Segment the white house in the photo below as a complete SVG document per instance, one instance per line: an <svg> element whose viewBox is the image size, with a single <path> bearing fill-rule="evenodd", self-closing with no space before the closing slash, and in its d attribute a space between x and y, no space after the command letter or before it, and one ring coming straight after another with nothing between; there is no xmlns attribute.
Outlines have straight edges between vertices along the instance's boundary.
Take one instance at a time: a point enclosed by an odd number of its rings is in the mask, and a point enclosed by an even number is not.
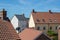
<svg viewBox="0 0 60 40"><path fill-rule="evenodd" d="M13 26L16 30L17 32L21 32L23 30L28 27L28 18L25 17L23 13L22 15L14 15L12 19L11 18L11 22Z"/></svg>

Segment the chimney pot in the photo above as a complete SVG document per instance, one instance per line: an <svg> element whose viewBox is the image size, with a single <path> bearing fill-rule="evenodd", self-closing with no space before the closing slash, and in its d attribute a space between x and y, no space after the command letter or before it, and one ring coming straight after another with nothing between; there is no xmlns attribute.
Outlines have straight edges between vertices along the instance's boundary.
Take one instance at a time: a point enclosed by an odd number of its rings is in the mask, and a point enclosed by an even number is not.
<svg viewBox="0 0 60 40"><path fill-rule="evenodd" d="M52 13L50 9L49 11L51 13Z"/></svg>
<svg viewBox="0 0 60 40"><path fill-rule="evenodd" d="M34 13L34 11L35 13L34 8L32 12Z"/></svg>

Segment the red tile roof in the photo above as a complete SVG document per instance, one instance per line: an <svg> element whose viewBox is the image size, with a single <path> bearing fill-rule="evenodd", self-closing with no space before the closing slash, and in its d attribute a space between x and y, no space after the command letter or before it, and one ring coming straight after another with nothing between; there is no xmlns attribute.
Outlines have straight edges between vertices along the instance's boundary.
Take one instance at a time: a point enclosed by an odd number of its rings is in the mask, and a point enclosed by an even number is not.
<svg viewBox="0 0 60 40"><path fill-rule="evenodd" d="M60 13L56 12L32 12L33 18L35 23L56 23L60 23ZM51 21L52 22L50 22L50 21Z"/></svg>
<svg viewBox="0 0 60 40"><path fill-rule="evenodd" d="M18 35L10 22L2 20L0 20L0 40L15 40L20 39Z"/></svg>
<svg viewBox="0 0 60 40"><path fill-rule="evenodd" d="M40 31L33 29L27 29L27 28L20 33L19 34L19 38L20 36L21 40L33 40L38 37L38 36L42 34L42 31Z"/></svg>

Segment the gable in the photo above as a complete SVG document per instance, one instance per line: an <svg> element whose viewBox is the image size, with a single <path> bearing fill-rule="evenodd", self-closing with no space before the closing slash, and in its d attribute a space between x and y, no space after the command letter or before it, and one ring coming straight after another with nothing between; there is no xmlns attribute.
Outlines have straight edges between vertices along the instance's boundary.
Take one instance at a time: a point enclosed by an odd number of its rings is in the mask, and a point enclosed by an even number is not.
<svg viewBox="0 0 60 40"><path fill-rule="evenodd" d="M29 27L35 27L34 19L33 18L32 13L30 16L29 23Z"/></svg>
<svg viewBox="0 0 60 40"><path fill-rule="evenodd" d="M18 20L16 16L14 16L11 21L12 24L15 29L16 29L17 26L18 28Z"/></svg>
<svg viewBox="0 0 60 40"><path fill-rule="evenodd" d="M27 29L23 30L20 34L19 32L19 38L20 36L21 40L34 40L37 36L42 34L42 31L40 31L33 29Z"/></svg>
<svg viewBox="0 0 60 40"><path fill-rule="evenodd" d="M52 40L50 38L43 34L42 34L38 36L35 40Z"/></svg>

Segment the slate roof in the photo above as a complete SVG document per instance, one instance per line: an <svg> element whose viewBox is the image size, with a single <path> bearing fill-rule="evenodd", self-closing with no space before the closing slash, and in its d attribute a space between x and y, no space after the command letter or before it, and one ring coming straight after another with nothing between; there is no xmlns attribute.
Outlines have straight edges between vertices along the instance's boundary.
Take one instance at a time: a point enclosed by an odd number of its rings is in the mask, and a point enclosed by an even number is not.
<svg viewBox="0 0 60 40"><path fill-rule="evenodd" d="M46 12L34 12L33 10L32 15L35 23L60 23L60 12L50 12L52 11Z"/></svg>
<svg viewBox="0 0 60 40"><path fill-rule="evenodd" d="M16 34L16 30L15 30L10 22L2 20L0 20L0 40L16 40L20 39L17 33Z"/></svg>
<svg viewBox="0 0 60 40"><path fill-rule="evenodd" d="M18 19L19 20L26 20L26 19L24 15L15 15Z"/></svg>

